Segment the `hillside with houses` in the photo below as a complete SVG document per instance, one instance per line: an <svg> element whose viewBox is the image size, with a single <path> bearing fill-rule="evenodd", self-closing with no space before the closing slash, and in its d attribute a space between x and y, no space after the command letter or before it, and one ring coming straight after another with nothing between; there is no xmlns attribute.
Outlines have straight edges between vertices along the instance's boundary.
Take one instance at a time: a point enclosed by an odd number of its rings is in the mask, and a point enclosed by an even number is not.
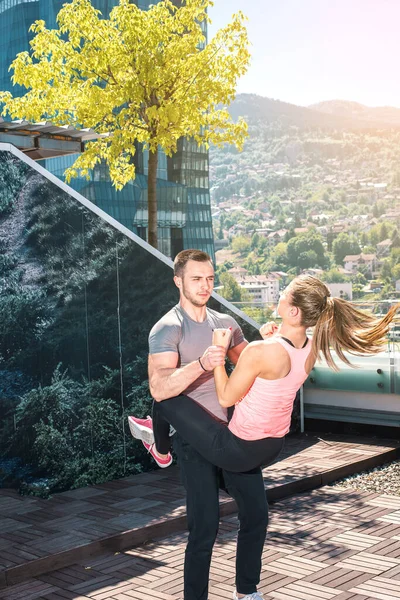
<svg viewBox="0 0 400 600"><path fill-rule="evenodd" d="M249 137L241 154L229 146L222 149L211 148L210 157L210 178L214 229L220 292L231 300L260 306L276 303L279 289L297 274L304 272L315 273L327 282L335 295L370 304L379 312L400 295L400 109L378 110L343 102L322 103L308 109L250 95L239 95L230 111L235 116L244 115L249 125Z"/></svg>

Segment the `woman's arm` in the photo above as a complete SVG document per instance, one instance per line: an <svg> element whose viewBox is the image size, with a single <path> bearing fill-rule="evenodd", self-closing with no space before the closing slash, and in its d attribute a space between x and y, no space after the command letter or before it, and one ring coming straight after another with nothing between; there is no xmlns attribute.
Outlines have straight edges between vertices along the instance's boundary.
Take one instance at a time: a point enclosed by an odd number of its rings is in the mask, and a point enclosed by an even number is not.
<svg viewBox="0 0 400 600"><path fill-rule="evenodd" d="M228 407L233 405L240 401L247 392L261 371L261 362L264 355L263 348L264 342L253 342L245 347L238 360L237 365L229 379L224 366L219 366L214 369L214 375L217 394L219 402L222 407Z"/></svg>

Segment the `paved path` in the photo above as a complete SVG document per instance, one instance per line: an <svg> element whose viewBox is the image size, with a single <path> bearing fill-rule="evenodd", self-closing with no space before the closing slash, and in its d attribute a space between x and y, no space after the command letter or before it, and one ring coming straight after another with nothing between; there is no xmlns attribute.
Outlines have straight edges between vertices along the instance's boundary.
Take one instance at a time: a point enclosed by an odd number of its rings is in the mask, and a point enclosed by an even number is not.
<svg viewBox="0 0 400 600"><path fill-rule="evenodd" d="M12 490L0 490L0 587L9 586L50 571L69 565L87 557L109 550L122 550L161 536L183 530L185 526L185 502L177 468L168 468L99 485L58 494L48 500L20 496ZM280 460L263 471L269 498L275 500L323 485L340 477L394 458L399 453L396 442L369 440L339 436L324 436L323 440L317 436L298 435L289 438ZM233 514L236 509L233 499L221 494L221 515Z"/></svg>
<svg viewBox="0 0 400 600"><path fill-rule="evenodd" d="M324 487L318 490L277 502L272 506L269 533L264 552L261 582L259 588L265 599L292 600L391 600L400 599L400 497ZM0 598L6 600L182 600L182 569L186 534L176 534L137 548L119 553L107 553L95 559L88 560L0 591ZM222 600L231 598L234 584L237 518L232 516L223 519L212 562L209 600Z"/></svg>

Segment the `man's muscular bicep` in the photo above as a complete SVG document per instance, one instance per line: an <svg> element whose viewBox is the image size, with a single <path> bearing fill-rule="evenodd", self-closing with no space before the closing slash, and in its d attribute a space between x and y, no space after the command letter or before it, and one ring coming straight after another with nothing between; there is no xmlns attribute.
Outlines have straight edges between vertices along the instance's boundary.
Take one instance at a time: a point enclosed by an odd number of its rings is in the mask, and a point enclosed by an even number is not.
<svg viewBox="0 0 400 600"><path fill-rule="evenodd" d="M150 390L153 396L160 392L159 386L162 381L162 377L166 375L166 370L178 368L179 358L179 354L176 352L161 352L163 353L149 354L148 361L148 369Z"/></svg>
<svg viewBox="0 0 400 600"><path fill-rule="evenodd" d="M148 364L149 366L149 378L152 372L156 372L162 369L170 369L178 367L179 358L179 354L176 352L164 352L160 353L154 354L149 354Z"/></svg>

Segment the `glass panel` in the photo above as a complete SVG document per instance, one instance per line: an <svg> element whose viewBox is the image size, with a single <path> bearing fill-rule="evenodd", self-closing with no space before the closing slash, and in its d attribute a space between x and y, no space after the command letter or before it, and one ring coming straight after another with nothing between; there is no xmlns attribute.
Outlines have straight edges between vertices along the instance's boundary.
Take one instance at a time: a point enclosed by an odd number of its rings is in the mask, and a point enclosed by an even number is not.
<svg viewBox="0 0 400 600"><path fill-rule="evenodd" d="M1 397L0 420L0 472L3 486L19 483L31 488L56 491L105 481L154 467L146 451L130 437L126 424L126 414L147 414L151 406L147 377L147 337L152 325L178 301L178 293L173 281L172 262L164 260L132 233L128 237L92 210L90 202L73 197L58 186L8 152L0 151L0 385ZM259 338L257 330L235 314L248 339ZM162 243L171 244L171 227L159 227ZM223 312L234 310L232 306L224 307L214 298L211 302L212 307ZM181 230L173 230L174 244L182 244Z"/></svg>
<svg viewBox="0 0 400 600"><path fill-rule="evenodd" d="M385 352L375 356L356 357L346 354L352 364L357 365L357 369L352 368L347 366L338 359L335 360L340 368L340 372L335 372L323 363L317 363L305 384L306 388L315 389L313 388L334 390L363 391L371 393L387 394L392 393L391 386L391 380L389 352Z"/></svg>
<svg viewBox="0 0 400 600"><path fill-rule="evenodd" d="M395 326L391 333L389 345L390 369L391 369L392 387L393 393L400 394L400 344L399 340L400 336L400 326Z"/></svg>

